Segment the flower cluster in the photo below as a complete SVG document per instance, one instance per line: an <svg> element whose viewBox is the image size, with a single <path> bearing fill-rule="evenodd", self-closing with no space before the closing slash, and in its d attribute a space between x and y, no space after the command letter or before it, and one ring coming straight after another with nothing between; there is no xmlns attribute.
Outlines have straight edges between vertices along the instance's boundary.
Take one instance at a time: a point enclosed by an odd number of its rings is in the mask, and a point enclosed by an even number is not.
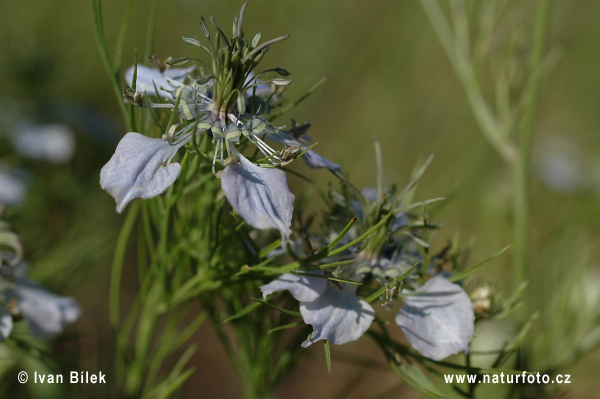
<svg viewBox="0 0 600 399"><path fill-rule="evenodd" d="M383 222L380 232L374 234L367 242L351 246L345 251L335 256L323 259L324 263L344 263L344 267L337 267L329 280L323 270L283 274L275 280L260 287L265 301L271 293L287 290L300 304L300 312L305 323L313 326L314 330L302 346L306 347L319 340L326 340L333 344L341 345L358 339L368 330L376 316L375 310L365 299L357 296L358 285L375 286L384 307L390 310L393 306L393 298L399 295L403 302L395 318L395 322L403 331L409 343L422 354L434 360L441 360L460 351L469 352L469 344L473 336L475 317L471 300L462 287L448 280L446 274L436 268L436 259L427 260L418 250L419 245L428 245L422 237L432 225L419 223L414 216L403 211L402 194L395 193L395 189L386 190L367 188L358 193L346 190L342 193L333 193L329 196L335 199L335 204L329 215L333 225L349 216L354 216L357 221L344 236L344 240L350 243Z"/></svg>
<svg viewBox="0 0 600 399"><path fill-rule="evenodd" d="M299 304L299 314L273 305L286 315L295 314L314 329L306 339L304 333L293 347L299 351L322 339L337 346L355 341L366 333L376 337L372 324L385 325L385 312L395 309L395 321L411 346L427 358L438 361L463 351L468 353L476 319L471 299L450 270L438 267L445 254L429 255L428 233L440 227L416 212L439 199L414 204L411 197L426 167L419 168L405 189L386 186L379 155L377 188L356 189L337 164L317 154L307 132L311 124L276 125L273 120L291 107L283 106L291 73L280 67L259 71L257 67L271 45L287 39L287 35L263 42L260 32L250 40L243 32L244 5L234 20L232 36L226 35L211 16L214 33L201 18L202 39L183 37L184 42L207 54L208 60L185 57L160 62L156 56L149 57L148 65L133 65L124 72L124 98L130 104L132 132L127 132L100 173L100 184L116 201L116 211L121 213L133 199L154 199L169 189L162 207L147 209L151 220L145 220L148 249L157 272L184 276L188 249L206 245L197 237L205 237L209 254L196 253L190 269L195 273L185 285L170 289L179 300L203 293L202 277L208 275L215 284L215 294L231 312L230 321L259 308L251 305L239 310L240 295L254 293L260 280L261 304L274 299L277 292L288 291ZM301 156L310 168L327 168L341 182L342 192L329 191L330 207L325 217L326 232L312 232L294 205L295 198L288 186L285 166ZM235 224L206 216L221 193L249 227L261 230L277 229L282 239L269 244L234 218ZM153 224L159 227L160 254L153 253ZM220 180L220 191L216 181L196 176L199 170L210 172ZM211 188L195 197L191 189L209 181ZM186 213L187 205L203 203L207 208ZM277 329L289 328L278 318L270 321ZM239 233L243 245L220 237L232 237ZM179 223L189 223L183 236L178 236ZM194 226L188 215L202 215L195 222L209 226ZM209 311L219 327L223 323L216 311ZM200 300L204 308L213 309L213 300ZM383 304L381 313L372 304L378 299ZM402 300L400 308L393 306L396 300ZM169 210L178 210L172 220ZM382 153L376 140L376 154ZM209 192L210 200L200 201ZM287 255L294 259L286 264ZM177 158L183 148L186 154Z"/></svg>

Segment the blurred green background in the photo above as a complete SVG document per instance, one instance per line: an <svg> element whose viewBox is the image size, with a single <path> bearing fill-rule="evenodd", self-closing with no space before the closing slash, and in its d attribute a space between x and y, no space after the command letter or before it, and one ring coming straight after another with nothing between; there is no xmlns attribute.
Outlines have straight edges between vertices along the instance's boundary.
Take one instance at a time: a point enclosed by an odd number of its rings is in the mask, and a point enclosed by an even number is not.
<svg viewBox="0 0 600 399"><path fill-rule="evenodd" d="M326 84L288 115L315 123L310 132L321 154L342 163L357 186L373 185L375 166L372 136L381 140L387 181L405 184L415 164L435 152L435 160L419 186L418 200L447 195L451 199L436 217L447 225L433 240L439 250L458 228L465 240L476 240L472 258L477 262L512 242L509 175L501 160L481 135L460 85L418 1L291 1L254 0L246 11L245 30L250 34L262 29L264 39L290 33L290 40L271 49L264 62L265 67L281 66L291 71L294 82L287 95L295 99L324 76ZM90 2L80 0L0 2L0 104L11 112L6 104L18 104L19 114L39 122L64 122L76 130L77 148L73 161L59 167L17 159L7 147L1 149L2 159L33 171L27 199L22 207L8 211L7 218L22 236L32 276L59 294L76 296L85 312L83 318L53 344L58 360L85 369L111 370L113 343L107 320L107 297L111 258L122 217L115 213L113 200L98 185L99 169L109 158L125 128L98 53L93 31ZM544 310L554 287L584 266L597 271L600 236L600 114L597 110L600 103L600 2L555 1L548 46L560 56L542 89L534 136L531 255L535 279L529 287L539 299L535 306ZM327 376L319 348L278 391L281 397L364 397L368 393L382 392L398 384L397 377L385 370L365 369L334 360L333 374ZM189 55L189 49L180 36L200 37L198 17L214 15L226 30L241 1L160 1L154 51L161 59ZM195 338L201 346L193 361L198 370L184 391L187 397L237 397L239 385L211 330L205 326ZM577 173L585 176L585 183L570 191L555 190L538 177L538 168L548 142L559 135L573 149ZM150 1L135 1L123 54L123 70L133 63L135 49L142 60ZM600 355L597 351L574 365L570 396L584 398L597 397ZM497 292L507 292L512 264L510 251L482 272L481 281L491 281ZM106 0L103 4L108 46L115 42L124 7L124 1ZM516 18L526 34L531 31L535 1L509 3L517 10L506 18ZM29 395L10 373L3 376L8 391ZM365 339L342 350L372 354L370 343ZM323 170L312 173L323 188L333 178ZM391 397L414 396L408 388L398 385ZM106 388L85 390L89 397L110 395ZM592 292L600 288L590 277ZM299 180L290 178L298 191ZM310 204L316 212L321 203Z"/></svg>

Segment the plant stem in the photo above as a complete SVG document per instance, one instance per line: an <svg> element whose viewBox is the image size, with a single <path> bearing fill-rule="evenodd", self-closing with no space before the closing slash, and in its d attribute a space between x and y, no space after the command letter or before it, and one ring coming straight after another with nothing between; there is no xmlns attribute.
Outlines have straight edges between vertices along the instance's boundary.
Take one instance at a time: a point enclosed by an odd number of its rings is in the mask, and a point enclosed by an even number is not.
<svg viewBox="0 0 600 399"><path fill-rule="evenodd" d="M551 6L551 0L539 0L538 5L530 63L529 77L525 88L523 113L518 129L518 152L513 171L514 197L513 209L514 215L514 248L515 260L513 277L516 288L522 281L531 277L529 271L529 225L531 154L534 121L542 78L542 73L541 69L546 46Z"/></svg>

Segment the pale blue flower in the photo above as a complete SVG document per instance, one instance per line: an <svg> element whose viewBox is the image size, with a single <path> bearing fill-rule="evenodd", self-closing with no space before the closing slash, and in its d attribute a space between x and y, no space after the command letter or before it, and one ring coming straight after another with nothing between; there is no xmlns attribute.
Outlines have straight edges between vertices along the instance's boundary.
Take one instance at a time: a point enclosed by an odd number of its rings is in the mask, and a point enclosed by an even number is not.
<svg viewBox="0 0 600 399"><path fill-rule="evenodd" d="M62 297L47 291L40 286L25 278L18 282L13 291L8 293L17 299L17 310L27 322L33 334L39 338L46 339L50 339L64 331L66 327L78 319L81 315L81 311L75 299L71 297Z"/></svg>
<svg viewBox="0 0 600 399"><path fill-rule="evenodd" d="M75 149L75 139L73 133L70 128L62 124L54 124L40 125L24 122L17 125L12 132L12 142L15 149L19 154L25 157L43 160L58 164L68 162L73 156Z"/></svg>
<svg viewBox="0 0 600 399"><path fill-rule="evenodd" d="M184 83L192 69L172 69L162 72L143 66L138 66L137 91L155 95L154 84L159 90L159 94L164 96L160 88L169 93L170 104L147 104L153 108L175 108L175 98L179 99L178 112L181 117L194 122L179 131L170 132L166 140L148 138L137 133L127 133L119 144L112 158L102 169L100 183L116 200L119 213L135 198L145 199L154 197L165 191L177 178L181 169L180 165L171 161L179 148L189 142L193 137L205 133L209 134L215 144L213 160L213 173L217 175L215 166L219 157L221 165L225 165L225 156L232 156L235 162L225 167L221 176L221 186L232 207L252 226L258 229L276 229L282 234L282 246L286 244L290 236L294 197L288 187L285 173L278 169L257 166L244 157L235 147L244 138L254 144L272 165L280 165L289 162L290 156L269 146L264 140L269 139L285 145L305 149L309 146L309 142L295 139L292 135L275 127L265 118L222 104L223 98L213 99L213 81ZM339 165L331 163L310 150L306 159L313 167L328 167L334 170L339 169ZM242 85L240 105L255 93L249 89L255 78L251 74ZM126 81L132 85L133 68L126 72Z"/></svg>
<svg viewBox="0 0 600 399"><path fill-rule="evenodd" d="M80 317L82 311L73 297L62 297L46 290L26 277L27 265L22 262L15 266L4 265L0 270L0 279L2 283L0 287L0 298L7 303L14 301L15 305L14 312L22 316L35 336L42 339L49 339L59 334ZM13 324L3 316L0 319L0 329ZM6 258L6 254L0 254L0 257ZM0 307L0 311L4 308Z"/></svg>
<svg viewBox="0 0 600 399"><path fill-rule="evenodd" d="M404 304L396 317L396 323L402 328L409 343L423 355L434 360L439 361L461 351L469 352L469 345L474 333L474 324L475 318L471 301L468 295L459 285L452 283L440 276L434 276L415 292L403 298Z"/></svg>

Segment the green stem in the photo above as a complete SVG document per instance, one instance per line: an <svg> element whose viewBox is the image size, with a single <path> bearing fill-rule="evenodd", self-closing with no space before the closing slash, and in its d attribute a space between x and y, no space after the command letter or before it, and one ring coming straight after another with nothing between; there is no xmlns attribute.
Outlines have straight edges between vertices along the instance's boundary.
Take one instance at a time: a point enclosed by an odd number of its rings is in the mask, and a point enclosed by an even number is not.
<svg viewBox="0 0 600 399"><path fill-rule="evenodd" d="M137 201L131 204L130 208L117 241L117 245L115 250L112 270L111 274L109 318L111 326L116 330L119 325L120 313L119 309L122 272L127 246L132 230L136 220L139 208L139 202Z"/></svg>
<svg viewBox="0 0 600 399"><path fill-rule="evenodd" d="M542 80L542 64L546 46L551 6L551 0L539 0L538 5L530 63L530 71L524 94L523 112L519 127L518 142L518 153L514 165L513 175L514 193L514 242L515 260L513 278L514 276L514 288L530 277L529 270L529 226L530 192L531 154L534 121L539 97L539 93Z"/></svg>
<svg viewBox="0 0 600 399"><path fill-rule="evenodd" d="M110 79L113 90L128 127L132 127L133 122L130 118L128 110L123 98L123 90L120 83L118 72L112 69L110 62L104 33L104 29L102 17L101 0L92 0L92 10L95 33L99 50L103 64Z"/></svg>

